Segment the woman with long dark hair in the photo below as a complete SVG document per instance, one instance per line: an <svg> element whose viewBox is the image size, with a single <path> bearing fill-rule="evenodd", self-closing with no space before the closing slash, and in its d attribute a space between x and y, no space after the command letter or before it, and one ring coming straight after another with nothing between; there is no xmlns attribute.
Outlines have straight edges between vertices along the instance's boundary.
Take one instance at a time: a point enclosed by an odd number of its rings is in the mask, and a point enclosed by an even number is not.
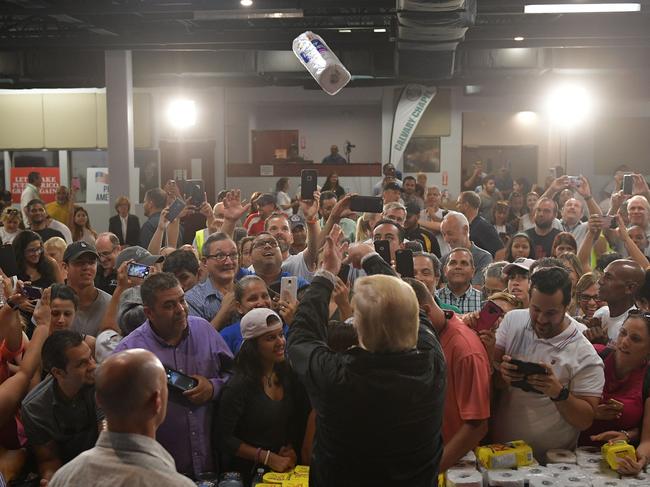
<svg viewBox="0 0 650 487"><path fill-rule="evenodd" d="M328 175L325 182L322 187L321 192L330 191L335 193L338 200L347 193L344 188L339 185L339 175L335 172Z"/></svg>
<svg viewBox="0 0 650 487"><path fill-rule="evenodd" d="M94 246L97 235L97 233L91 226L88 213L84 207L76 206L73 213L72 220L72 228L71 226L73 241L80 241L82 240Z"/></svg>
<svg viewBox="0 0 650 487"><path fill-rule="evenodd" d="M281 317L269 308L254 308L243 317L240 325L243 342L235 360L235 373L223 389L218 413L219 451L222 456L222 464L226 470L241 472L247 486L256 468L269 468L277 472L285 472L295 467L308 412L305 392L294 376L286 360L285 353L286 342Z"/></svg>
<svg viewBox="0 0 650 487"><path fill-rule="evenodd" d="M530 237L525 233L517 233L511 238L506 247L504 259L512 264L517 258L531 258L533 247Z"/></svg>
<svg viewBox="0 0 650 487"><path fill-rule="evenodd" d="M44 289L57 282L63 282L60 274L58 266L54 260L45 254L43 242L40 236L36 233L29 230L25 230L17 235L14 239L12 243L18 269L17 278L23 282L29 281L32 286ZM21 302L19 308L26 324L26 333L30 338L34 328L31 319L37 300L34 299Z"/></svg>

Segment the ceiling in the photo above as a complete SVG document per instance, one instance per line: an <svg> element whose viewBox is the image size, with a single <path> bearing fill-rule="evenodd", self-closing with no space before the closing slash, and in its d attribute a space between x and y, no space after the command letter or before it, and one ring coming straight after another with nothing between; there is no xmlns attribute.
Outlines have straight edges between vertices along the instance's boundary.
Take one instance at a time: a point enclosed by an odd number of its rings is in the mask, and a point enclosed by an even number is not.
<svg viewBox="0 0 650 487"><path fill-rule="evenodd" d="M536 15L523 14L523 0L254 0L253 7L243 8L237 0L7 0L0 2L0 88L61 87L99 87L104 85L104 51L108 49L132 49L135 86L294 85L317 88L290 50L293 38L308 29L321 35L353 74L352 86L388 85L413 80L445 85L473 85L473 92L484 94L524 93L553 77L589 77L614 92L650 94L650 9L644 0L641 13Z"/></svg>

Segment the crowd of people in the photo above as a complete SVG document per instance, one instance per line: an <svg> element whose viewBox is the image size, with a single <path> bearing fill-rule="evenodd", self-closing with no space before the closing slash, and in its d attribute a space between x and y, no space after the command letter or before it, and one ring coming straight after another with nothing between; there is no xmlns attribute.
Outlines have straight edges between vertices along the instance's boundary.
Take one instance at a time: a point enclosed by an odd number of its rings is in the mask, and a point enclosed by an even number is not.
<svg viewBox="0 0 650 487"><path fill-rule="evenodd" d="M0 238L13 258L2 260L3 299L0 309L0 472L5 480L38 478L41 485L195 485L191 482L236 471L247 486L259 468L286 473L298 464L309 465L312 486L432 485L435 478L480 444L525 440L540 463L545 463L547 451L624 439L636 447L637 460L621 459L618 472L634 476L650 462L650 246L650 189L642 174L632 174L632 193L623 193L624 168L617 172L608 196L596 201L586 177L561 175L539 185L508 177L507 170L487 175L479 162L453 202L423 174L404 177L389 163L373 192L384 201L381 213L355 213L337 175L332 173L308 200L294 196L286 177L277 181L276 192L244 195L236 188L221 191L215 203L188 197L174 180L146 192L143 202L146 220L141 225L126 197L118 198L106 232L97 233L72 190L60 185L55 202L46 204L39 198L40 174L32 173L18 209L7 204L1 214Z"/></svg>

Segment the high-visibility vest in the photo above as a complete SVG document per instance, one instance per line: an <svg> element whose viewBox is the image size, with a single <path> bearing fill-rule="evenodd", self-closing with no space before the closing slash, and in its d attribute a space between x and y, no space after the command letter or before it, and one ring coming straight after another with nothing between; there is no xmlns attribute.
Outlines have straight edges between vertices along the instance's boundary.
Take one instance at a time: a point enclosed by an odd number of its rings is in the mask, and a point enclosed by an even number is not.
<svg viewBox="0 0 650 487"><path fill-rule="evenodd" d="M199 258L200 260L202 257L202 249L205 239L205 235L206 229L200 229L202 230L198 230L195 234L195 238L194 240L196 244L196 248L198 252Z"/></svg>

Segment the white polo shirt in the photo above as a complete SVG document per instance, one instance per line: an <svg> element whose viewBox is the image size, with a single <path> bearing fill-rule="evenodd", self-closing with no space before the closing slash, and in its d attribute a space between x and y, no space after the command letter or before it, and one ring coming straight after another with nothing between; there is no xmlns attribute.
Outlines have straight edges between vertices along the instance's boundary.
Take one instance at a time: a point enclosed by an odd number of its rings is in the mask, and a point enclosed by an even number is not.
<svg viewBox="0 0 650 487"><path fill-rule="evenodd" d="M506 314L496 333L496 347L505 350L505 354L514 358L530 362L542 362L550 365L562 385L566 385L573 395L600 397L605 383L603 363L592 345L583 334L573 319L568 317L570 322L566 329L558 335L549 339L539 339L532 326L529 309L512 311ZM546 450L558 448L574 450L580 431L567 422L560 414L554 402L546 396L532 392L526 392L517 388L509 387L501 393L500 399L492 419L493 440L497 442L524 440L532 446L536 460L545 461Z"/></svg>

